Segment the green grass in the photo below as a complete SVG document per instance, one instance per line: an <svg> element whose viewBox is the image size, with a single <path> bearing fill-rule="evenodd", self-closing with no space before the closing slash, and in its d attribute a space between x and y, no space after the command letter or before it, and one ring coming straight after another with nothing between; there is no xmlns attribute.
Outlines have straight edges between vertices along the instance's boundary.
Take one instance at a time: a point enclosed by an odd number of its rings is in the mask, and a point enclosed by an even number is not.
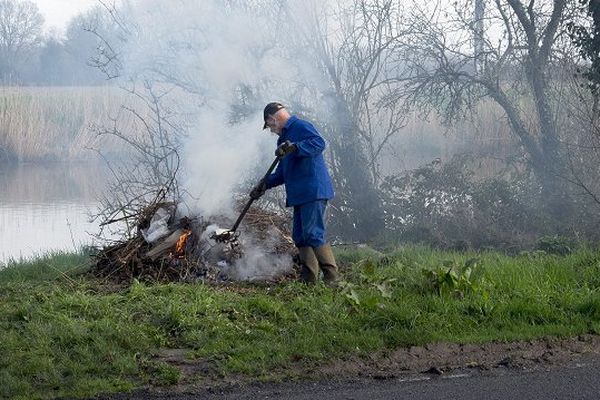
<svg viewBox="0 0 600 400"><path fill-rule="evenodd" d="M259 378L287 371L292 364L313 365L352 355L362 356L399 347L442 341L458 343L531 339L552 335L564 337L587 333L600 333L600 253L585 249L564 258L536 253L510 257L495 253L471 254L442 252L416 247L390 251L386 255L366 249L347 249L337 251L338 260L346 266L344 287L333 289L290 282L273 287L245 285L217 287L200 284L145 284L137 282L126 288L109 291L78 272L85 261L80 255L61 255L21 265L12 265L0 273L0 397L49 398L60 396L88 396L101 392L124 391L146 384L169 385L179 381L182 375L176 368L152 357L161 348L187 349L188 357L208 361L219 375L244 374ZM460 267L474 257L478 257L478 275L442 294L423 274L424 270L445 271L449 261Z"/></svg>
<svg viewBox="0 0 600 400"><path fill-rule="evenodd" d="M61 278L69 279L69 275L75 275L86 270L89 266L90 260L83 252L79 253L54 252L41 256L25 260L10 260L4 264L0 263L0 284L9 283L13 284L17 282L45 282Z"/></svg>

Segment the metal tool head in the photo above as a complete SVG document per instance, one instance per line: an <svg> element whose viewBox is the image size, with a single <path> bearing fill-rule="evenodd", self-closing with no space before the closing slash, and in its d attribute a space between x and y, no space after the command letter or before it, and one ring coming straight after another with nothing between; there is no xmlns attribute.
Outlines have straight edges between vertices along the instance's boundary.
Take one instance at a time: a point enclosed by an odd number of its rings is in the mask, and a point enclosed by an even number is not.
<svg viewBox="0 0 600 400"><path fill-rule="evenodd" d="M210 235L210 238L218 242L223 243L228 243L237 241L238 237L239 237L239 233L236 232L231 230L225 229L217 229L214 233Z"/></svg>

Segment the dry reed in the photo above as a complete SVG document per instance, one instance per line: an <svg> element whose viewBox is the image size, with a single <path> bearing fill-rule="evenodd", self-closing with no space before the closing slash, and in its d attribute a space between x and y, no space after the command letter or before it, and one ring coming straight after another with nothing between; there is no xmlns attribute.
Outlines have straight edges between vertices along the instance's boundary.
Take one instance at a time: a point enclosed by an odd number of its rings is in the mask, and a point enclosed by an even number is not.
<svg viewBox="0 0 600 400"><path fill-rule="evenodd" d="M54 160L69 161L89 158L91 154L89 147L101 147L111 152L119 152L117 144L105 140L100 142L95 133L89 129L92 124L105 125L118 111L125 98L121 90L114 87L0 87L0 159L12 159L24 162L31 161Z"/></svg>
<svg viewBox="0 0 600 400"><path fill-rule="evenodd" d="M119 125L124 132L133 136L144 135L144 127L128 112L118 112L123 104L130 104L132 100L124 91L116 87L0 87L0 161L8 159L23 161L57 160L68 161L87 159L91 156L90 147L102 149L104 154L119 156L125 151L121 141L107 134L99 138L89 126L110 126L112 117L119 115ZM434 115L426 119L416 113L408 119L408 123L391 142L390 149L380 158L385 174L422 165L437 157L448 158L453 154L465 151L502 157L514 154L516 144L501 110L491 102L484 102L478 108L478 116L472 122L460 122L451 128L444 127ZM491 166L488 174L493 174L498 166Z"/></svg>

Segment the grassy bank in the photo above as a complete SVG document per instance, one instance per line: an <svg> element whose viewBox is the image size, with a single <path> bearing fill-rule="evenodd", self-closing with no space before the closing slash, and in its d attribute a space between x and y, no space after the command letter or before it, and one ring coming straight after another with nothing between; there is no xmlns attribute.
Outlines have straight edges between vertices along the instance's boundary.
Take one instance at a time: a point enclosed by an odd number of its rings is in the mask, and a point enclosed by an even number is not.
<svg viewBox="0 0 600 400"><path fill-rule="evenodd" d="M345 282L340 289L306 286L293 282L274 286L244 285L217 287L200 284L134 284L126 288L110 288L76 273L86 260L80 256L61 256L6 268L0 274L0 397L89 396L97 392L126 390L148 383L163 385L175 384L182 376L177 368L153 357L160 348L186 349L187 357L204 361L212 373L223 376L239 373L263 378L299 363L311 365L350 355L366 355L376 351L440 341L465 342L506 341L537 338L549 335L570 336L585 333L600 333L600 253L585 249L564 258L534 252L512 258L495 253L475 254L439 252L424 248L407 248L383 254L365 249L338 250L338 257L345 267Z"/></svg>

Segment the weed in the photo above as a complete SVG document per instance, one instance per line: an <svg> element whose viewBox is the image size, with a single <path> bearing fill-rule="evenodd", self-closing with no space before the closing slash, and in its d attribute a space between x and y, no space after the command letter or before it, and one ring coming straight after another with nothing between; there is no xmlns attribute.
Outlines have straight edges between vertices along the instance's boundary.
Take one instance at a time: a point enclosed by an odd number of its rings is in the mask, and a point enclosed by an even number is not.
<svg viewBox="0 0 600 400"><path fill-rule="evenodd" d="M427 269L422 272L435 292L440 295L452 295L459 298L464 298L465 294L479 291L483 282L483 278L481 272L480 260L477 258L471 258L462 265L458 265L455 261L445 261L442 266L432 270Z"/></svg>
<svg viewBox="0 0 600 400"><path fill-rule="evenodd" d="M537 243L537 249L545 252L551 254L559 255L563 256L571 253L573 245L571 240L561 236L557 235L551 236L545 236L540 238Z"/></svg>
<svg viewBox="0 0 600 400"><path fill-rule="evenodd" d="M180 370L174 366L162 361L141 361L144 371L148 378L148 381L159 386L169 386L177 384L182 378L182 374Z"/></svg>

